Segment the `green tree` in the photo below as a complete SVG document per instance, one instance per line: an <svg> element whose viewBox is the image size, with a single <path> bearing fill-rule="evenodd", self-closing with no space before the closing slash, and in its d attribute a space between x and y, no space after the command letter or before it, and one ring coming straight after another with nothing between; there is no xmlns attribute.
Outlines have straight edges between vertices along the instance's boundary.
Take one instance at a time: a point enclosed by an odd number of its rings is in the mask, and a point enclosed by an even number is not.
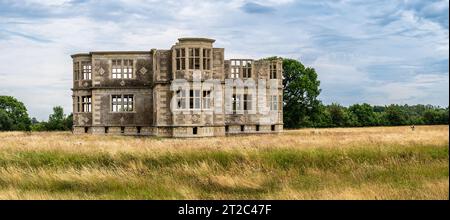
<svg viewBox="0 0 450 220"><path fill-rule="evenodd" d="M31 122L32 126L34 124L36 124L40 122L34 117L31 118Z"/></svg>
<svg viewBox="0 0 450 220"><path fill-rule="evenodd" d="M283 71L284 77L283 81L284 91L284 109L283 107L284 115L284 123L285 127L289 128L304 127L314 125L314 122L321 119L320 110L320 102L317 98L322 90L319 89L320 83L317 74L314 68L306 67L300 62L298 60L290 59L283 59Z"/></svg>
<svg viewBox="0 0 450 220"><path fill-rule="evenodd" d="M332 119L330 113L327 109L327 106L325 106L322 104L320 104L318 108L318 112L319 112L316 116L313 122L313 127L331 127L332 125Z"/></svg>
<svg viewBox="0 0 450 220"><path fill-rule="evenodd" d="M429 105L423 105L419 104L417 105L409 106L407 105L403 106L408 115L409 119L409 124L419 125L422 124L426 124L426 122L424 120L423 115L425 112L426 111L430 109L433 109L433 106Z"/></svg>
<svg viewBox="0 0 450 220"><path fill-rule="evenodd" d="M356 118L355 125L358 126L373 126L377 124L376 122L377 122L376 116L374 110L371 105L367 104L368 103L365 103L361 104L355 104L349 107L349 111L353 113L354 114Z"/></svg>
<svg viewBox="0 0 450 220"><path fill-rule="evenodd" d="M73 114L71 113L70 115L65 118L64 122L65 126L65 130L71 130L73 126Z"/></svg>
<svg viewBox="0 0 450 220"><path fill-rule="evenodd" d="M0 131L7 131L11 130L13 123L7 112L3 109L0 109Z"/></svg>
<svg viewBox="0 0 450 220"><path fill-rule="evenodd" d="M63 109L61 106L57 106L53 108L53 114L49 115L49 119L46 125L47 130L52 131L59 131L70 130L71 128L71 121L72 116L67 117L64 113Z"/></svg>
<svg viewBox="0 0 450 220"><path fill-rule="evenodd" d="M48 122L39 122L31 125L31 130L34 131L47 131L48 124L46 123Z"/></svg>
<svg viewBox="0 0 450 220"><path fill-rule="evenodd" d="M423 119L426 124L448 124L448 110L442 109L427 109L423 114Z"/></svg>
<svg viewBox="0 0 450 220"><path fill-rule="evenodd" d="M439 123L442 124L449 124L449 108L447 107L446 109L442 109L441 113L440 111Z"/></svg>
<svg viewBox="0 0 450 220"><path fill-rule="evenodd" d="M424 122L427 124L435 124L436 122L437 117L437 113L436 110L432 109L425 111L423 115Z"/></svg>
<svg viewBox="0 0 450 220"><path fill-rule="evenodd" d="M397 105L395 104L391 104L385 108L385 114L384 114L387 125L404 125L408 124L409 118L407 113L402 106Z"/></svg>
<svg viewBox="0 0 450 220"><path fill-rule="evenodd" d="M29 131L30 129L31 122L28 116L27 110L24 104L13 97L9 96L0 96L0 128L7 130L14 130Z"/></svg>
<svg viewBox="0 0 450 220"><path fill-rule="evenodd" d="M331 121L331 126L337 127L354 126L356 125L357 119L355 115L344 107L336 103L333 103L327 107L327 109L330 115Z"/></svg>

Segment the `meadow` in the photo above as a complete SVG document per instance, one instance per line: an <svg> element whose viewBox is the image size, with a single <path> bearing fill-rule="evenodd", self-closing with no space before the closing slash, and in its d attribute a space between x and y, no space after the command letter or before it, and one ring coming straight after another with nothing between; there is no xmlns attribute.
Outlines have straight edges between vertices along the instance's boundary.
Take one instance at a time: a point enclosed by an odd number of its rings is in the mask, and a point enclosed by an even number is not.
<svg viewBox="0 0 450 220"><path fill-rule="evenodd" d="M379 127L287 130L277 135L270 134L188 139L177 139L150 137L74 135L69 132L0 132L0 199L449 199L449 126L416 126L414 131L409 127Z"/></svg>

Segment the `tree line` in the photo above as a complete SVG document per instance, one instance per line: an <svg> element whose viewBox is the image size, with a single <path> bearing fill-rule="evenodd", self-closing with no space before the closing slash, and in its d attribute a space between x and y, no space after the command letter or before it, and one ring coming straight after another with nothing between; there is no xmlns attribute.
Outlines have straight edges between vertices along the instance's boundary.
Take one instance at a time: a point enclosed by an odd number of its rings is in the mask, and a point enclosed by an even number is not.
<svg viewBox="0 0 450 220"><path fill-rule="evenodd" d="M345 107L337 103L333 103L328 105L319 104L316 112L313 113L312 117L308 116L303 117L300 121L293 118L284 117L285 128L319 127L353 127L376 126L388 126L411 125L429 125L448 124L449 120L449 109L430 105L401 105L393 104L385 106L372 106L366 103L360 104L355 104L348 107Z"/></svg>
<svg viewBox="0 0 450 220"><path fill-rule="evenodd" d="M394 104L383 106L373 106L367 103L357 104L346 107L336 103L328 105L323 104L318 98L321 91L317 73L314 68L306 67L298 60L283 58L283 84L284 88L283 107L284 128L325 127L350 127L373 126L421 125L449 124L449 107L443 108L438 106L426 105L402 105ZM65 115L62 107L58 106L53 108L53 113L49 115L48 121L38 121L34 118L29 118L25 105L13 97L9 96L0 96L0 131L10 131L14 130L25 131L47 131L68 130L72 130L73 118L72 114ZM269 57L264 60L280 59L277 57Z"/></svg>
<svg viewBox="0 0 450 220"><path fill-rule="evenodd" d="M449 107L443 108L438 106L426 105L402 105L394 104L383 106L372 106L366 103L350 105L349 107L345 107L337 103L333 103L329 105L324 105L318 98L321 91L317 73L314 68L306 67L298 60L281 58L283 61L283 84L284 88L283 107L283 119L285 128L320 127L349 127L372 126L422 125L448 124L449 120ZM276 57L270 57L265 60L279 59Z"/></svg>
<svg viewBox="0 0 450 220"><path fill-rule="evenodd" d="M62 106L57 106L53 108L53 113L49 115L48 121L43 121L39 122L36 118L29 118L27 110L24 104L13 97L9 96L0 96L0 131L64 131L71 130L73 122L72 115L73 114L65 115Z"/></svg>

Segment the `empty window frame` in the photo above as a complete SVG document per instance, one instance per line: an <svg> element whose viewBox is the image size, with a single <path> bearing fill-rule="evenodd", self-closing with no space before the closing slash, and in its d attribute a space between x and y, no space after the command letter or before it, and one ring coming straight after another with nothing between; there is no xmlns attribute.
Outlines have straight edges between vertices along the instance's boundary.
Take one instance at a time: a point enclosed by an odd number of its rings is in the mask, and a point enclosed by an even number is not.
<svg viewBox="0 0 450 220"><path fill-rule="evenodd" d="M79 96L77 96L77 99L76 112L81 112L81 104L82 98Z"/></svg>
<svg viewBox="0 0 450 220"><path fill-rule="evenodd" d="M232 107L234 115L238 110L241 110L241 96L243 95L238 94L234 94L232 98Z"/></svg>
<svg viewBox="0 0 450 220"><path fill-rule="evenodd" d="M92 108L91 109L92 105L92 97L90 96L82 96L81 99L81 112L91 112Z"/></svg>
<svg viewBox="0 0 450 220"><path fill-rule="evenodd" d="M211 49L203 49L203 69L206 70L211 70Z"/></svg>
<svg viewBox="0 0 450 220"><path fill-rule="evenodd" d="M91 80L92 67L90 62L82 62L82 79L85 80Z"/></svg>
<svg viewBox="0 0 450 220"><path fill-rule="evenodd" d="M211 109L212 105L211 107L211 91L209 90L205 90L203 91L203 95L202 108L205 109Z"/></svg>
<svg viewBox="0 0 450 220"><path fill-rule="evenodd" d="M79 80L80 76L78 75L80 75L79 62L74 62L73 64L74 76L74 80Z"/></svg>
<svg viewBox="0 0 450 220"><path fill-rule="evenodd" d="M123 60L123 78L132 78L133 70L133 60L127 59L125 60Z"/></svg>
<svg viewBox="0 0 450 220"><path fill-rule="evenodd" d="M246 60L242 61L242 74L243 78L251 78L252 65L252 61L250 60Z"/></svg>
<svg viewBox="0 0 450 220"><path fill-rule="evenodd" d="M133 77L133 60L129 59L123 59L125 60L119 59L114 59L116 60L112 60L112 68L111 70L113 79L129 79Z"/></svg>
<svg viewBox="0 0 450 220"><path fill-rule="evenodd" d="M200 48L189 48L189 69L200 69Z"/></svg>
<svg viewBox="0 0 450 220"><path fill-rule="evenodd" d="M244 110L252 110L252 95L250 94L244 94L243 97L244 98L243 101L243 106Z"/></svg>
<svg viewBox="0 0 450 220"><path fill-rule="evenodd" d="M122 60L112 60L112 77L113 79L122 78Z"/></svg>
<svg viewBox="0 0 450 220"><path fill-rule="evenodd" d="M134 108L134 96L132 95L112 95L111 98L111 102L112 112L132 112Z"/></svg>
<svg viewBox="0 0 450 220"><path fill-rule="evenodd" d="M231 60L231 73L230 78L240 78L241 76L244 78L251 78L252 74L252 60Z"/></svg>
<svg viewBox="0 0 450 220"><path fill-rule="evenodd" d="M185 52L185 48L177 48L176 51L176 69L179 70L185 70L186 68L185 58L186 56Z"/></svg>
<svg viewBox="0 0 450 220"><path fill-rule="evenodd" d="M240 72L240 68L238 67L231 67L231 74L230 78L239 78Z"/></svg>
<svg viewBox="0 0 450 220"><path fill-rule="evenodd" d="M200 91L202 90L190 90L190 109L200 109L201 107L201 100Z"/></svg>
<svg viewBox="0 0 450 220"><path fill-rule="evenodd" d="M186 109L186 91L184 90L179 90L177 91L176 92L176 108L179 109Z"/></svg>
<svg viewBox="0 0 450 220"><path fill-rule="evenodd" d="M270 66L270 79L277 79L277 64L275 63L271 63Z"/></svg>
<svg viewBox="0 0 450 220"><path fill-rule="evenodd" d="M231 73L230 78L240 78L240 69L241 61L239 60L231 60Z"/></svg>
<svg viewBox="0 0 450 220"><path fill-rule="evenodd" d="M270 103L270 110L276 111L277 109L278 111L278 96L276 95L271 95L270 98L271 96Z"/></svg>

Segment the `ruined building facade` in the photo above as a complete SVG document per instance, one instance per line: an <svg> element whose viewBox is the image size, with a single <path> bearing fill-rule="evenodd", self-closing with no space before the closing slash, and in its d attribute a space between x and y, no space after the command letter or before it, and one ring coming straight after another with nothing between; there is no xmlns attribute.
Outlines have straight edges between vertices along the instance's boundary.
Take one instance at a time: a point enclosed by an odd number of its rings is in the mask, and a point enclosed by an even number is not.
<svg viewBox="0 0 450 220"><path fill-rule="evenodd" d="M73 99L74 133L111 134L152 135L170 137L187 137L220 136L231 134L260 133L276 133L283 130L282 100L283 96L282 79L282 61L278 59L263 60L241 59L224 60L224 48L213 48L214 40L205 38L180 38L177 43L167 50L153 49L149 51L122 51L82 53L72 55L73 63ZM245 86L247 82L253 82L260 92L256 95ZM227 83L233 87L226 88ZM240 84L234 82L245 82Z"/></svg>

